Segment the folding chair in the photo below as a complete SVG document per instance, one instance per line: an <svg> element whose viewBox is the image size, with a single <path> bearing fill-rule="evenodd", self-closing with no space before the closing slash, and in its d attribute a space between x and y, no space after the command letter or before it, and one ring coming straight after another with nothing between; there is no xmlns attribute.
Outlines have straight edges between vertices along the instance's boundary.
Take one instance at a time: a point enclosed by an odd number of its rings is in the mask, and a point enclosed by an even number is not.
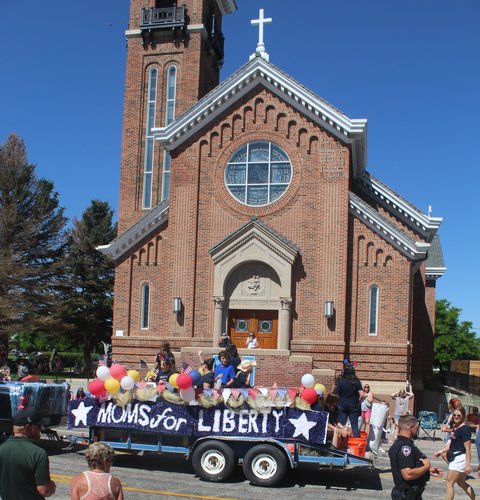
<svg viewBox="0 0 480 500"><path fill-rule="evenodd" d="M435 412L425 411L420 411L418 416L419 424L420 428L418 437L421 438L421 431L425 432L423 437L428 437L434 440L435 438L435 433L439 426L440 425L437 414Z"/></svg>

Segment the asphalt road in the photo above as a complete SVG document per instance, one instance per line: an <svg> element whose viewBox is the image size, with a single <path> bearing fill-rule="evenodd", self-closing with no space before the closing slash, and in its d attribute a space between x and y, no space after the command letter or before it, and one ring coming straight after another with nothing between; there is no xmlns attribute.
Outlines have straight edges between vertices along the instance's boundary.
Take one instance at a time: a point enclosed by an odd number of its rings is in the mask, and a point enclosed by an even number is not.
<svg viewBox="0 0 480 500"><path fill-rule="evenodd" d="M246 480L240 466L226 483L211 483L202 481L194 475L191 464L182 458L171 455L150 455L142 456L126 454L117 454L112 472L121 479L126 499L225 499L229 498L244 499L286 498L290 500L295 497L323 499L366 499L390 498L390 492L393 484L389 466L388 454L384 453L376 458L374 469L357 467L341 471L331 470L291 470L281 485L274 488L262 488L253 486ZM57 485L57 494L52 498L69 499L69 482L73 476L86 469L83 447L76 446L74 450L64 450L69 443L43 440L43 444L49 453L51 473ZM444 482L437 478L432 478L423 496L424 499L443 499L445 494ZM430 457L441 446L441 442L422 439L416 444ZM469 482L480 493L480 480L474 475ZM472 449L472 461L475 469L477 465L475 445ZM432 463L446 469L445 464L435 459ZM465 494L457 488L457 498L466 498Z"/></svg>

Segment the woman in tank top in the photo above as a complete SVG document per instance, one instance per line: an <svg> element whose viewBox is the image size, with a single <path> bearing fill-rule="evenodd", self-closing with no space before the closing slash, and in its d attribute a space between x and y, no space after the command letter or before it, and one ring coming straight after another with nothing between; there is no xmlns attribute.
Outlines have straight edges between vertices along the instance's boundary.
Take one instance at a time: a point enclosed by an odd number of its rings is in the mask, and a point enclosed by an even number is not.
<svg viewBox="0 0 480 500"><path fill-rule="evenodd" d="M112 463L114 455L114 450L109 446L103 443L93 443L89 447L85 455L90 470L83 472L72 479L70 492L72 500L123 500L123 493L120 480L109 473Z"/></svg>

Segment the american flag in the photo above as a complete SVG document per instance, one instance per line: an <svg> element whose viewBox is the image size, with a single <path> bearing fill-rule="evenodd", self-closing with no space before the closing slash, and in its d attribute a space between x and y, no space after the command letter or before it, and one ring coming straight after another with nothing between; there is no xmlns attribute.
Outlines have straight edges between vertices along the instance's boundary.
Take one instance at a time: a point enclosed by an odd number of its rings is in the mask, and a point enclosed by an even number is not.
<svg viewBox="0 0 480 500"><path fill-rule="evenodd" d="M193 370L190 365L185 362L182 362L182 367L180 371L180 373L187 373L187 374L193 371Z"/></svg>

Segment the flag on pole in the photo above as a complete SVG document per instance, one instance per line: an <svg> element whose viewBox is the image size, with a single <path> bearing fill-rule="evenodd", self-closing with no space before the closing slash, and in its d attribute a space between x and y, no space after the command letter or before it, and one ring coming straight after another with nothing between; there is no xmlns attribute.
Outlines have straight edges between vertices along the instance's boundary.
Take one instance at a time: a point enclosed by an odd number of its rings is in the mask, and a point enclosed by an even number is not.
<svg viewBox="0 0 480 500"><path fill-rule="evenodd" d="M182 367L180 371L180 373L184 374L185 373L187 374L193 371L193 370L190 365L185 362L182 362Z"/></svg>

